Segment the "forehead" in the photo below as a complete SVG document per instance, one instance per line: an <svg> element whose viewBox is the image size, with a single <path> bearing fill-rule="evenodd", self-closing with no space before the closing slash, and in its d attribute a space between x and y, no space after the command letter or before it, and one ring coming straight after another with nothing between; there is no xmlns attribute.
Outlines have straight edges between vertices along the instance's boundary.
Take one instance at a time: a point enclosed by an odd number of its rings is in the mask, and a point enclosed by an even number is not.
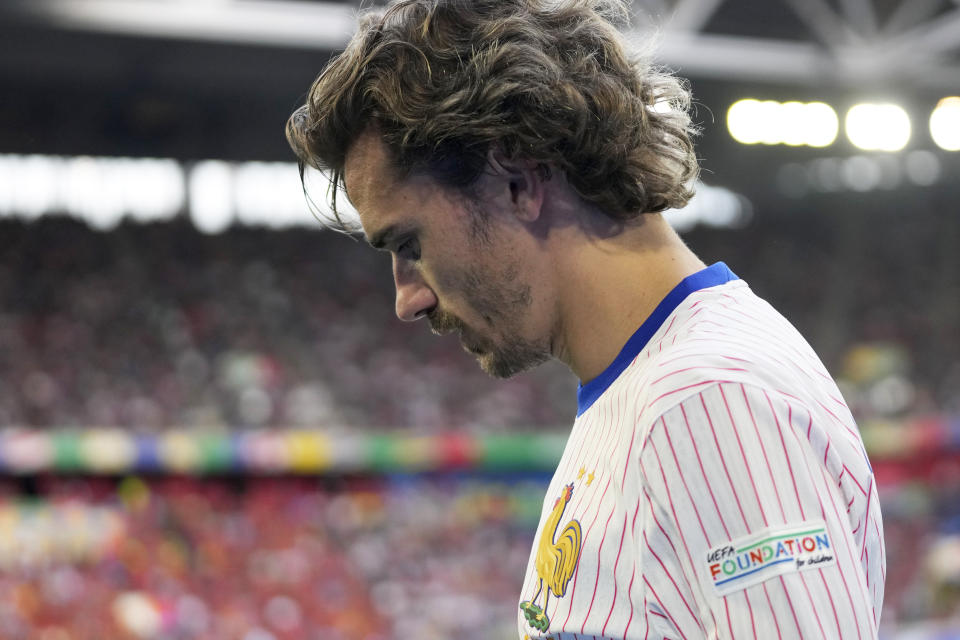
<svg viewBox="0 0 960 640"><path fill-rule="evenodd" d="M388 148L382 141L378 133L372 130L366 130L348 149L344 164L344 184L348 198L361 215L361 220L365 213L378 209L379 200L396 186L396 173L390 160Z"/></svg>
<svg viewBox="0 0 960 640"><path fill-rule="evenodd" d="M384 238L388 238L398 232L416 229L422 232L428 227L448 233L454 231L451 227L463 208L462 198L451 190L443 187L427 174L414 172L402 178L394 165L389 149L375 130L368 130L351 145L345 158L343 175L347 196L357 211L367 240L377 248Z"/></svg>

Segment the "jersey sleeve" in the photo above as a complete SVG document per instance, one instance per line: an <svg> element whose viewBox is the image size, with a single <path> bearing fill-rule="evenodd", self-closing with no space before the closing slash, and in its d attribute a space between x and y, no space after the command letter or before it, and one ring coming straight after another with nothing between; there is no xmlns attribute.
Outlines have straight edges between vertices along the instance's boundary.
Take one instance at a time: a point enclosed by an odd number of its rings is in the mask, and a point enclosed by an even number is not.
<svg viewBox="0 0 960 640"><path fill-rule="evenodd" d="M748 638L876 638L883 583L883 542L875 486L859 438L842 431L839 426L816 424L830 419L821 411L810 411L798 400L774 391L737 383L712 384L662 414L651 426L639 455L644 526L636 533L651 612L662 637L743 639Z"/></svg>

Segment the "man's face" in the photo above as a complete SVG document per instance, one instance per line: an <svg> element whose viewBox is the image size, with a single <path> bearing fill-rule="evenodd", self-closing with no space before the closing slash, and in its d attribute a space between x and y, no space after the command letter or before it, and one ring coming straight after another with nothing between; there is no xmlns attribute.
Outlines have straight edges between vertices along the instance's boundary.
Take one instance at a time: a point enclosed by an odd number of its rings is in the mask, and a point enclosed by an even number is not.
<svg viewBox="0 0 960 640"><path fill-rule="evenodd" d="M493 376L505 378L542 363L550 357L550 338L544 317L538 323L536 298L518 226L512 223L492 178L481 177L476 201L438 185L434 179L419 174L397 181L390 164L386 147L372 131L359 138L347 155L344 175L349 198L358 211L367 240L375 248L391 252L396 290L396 313L400 319L410 321L427 317L435 334L458 332L463 347L476 356L483 370Z"/></svg>

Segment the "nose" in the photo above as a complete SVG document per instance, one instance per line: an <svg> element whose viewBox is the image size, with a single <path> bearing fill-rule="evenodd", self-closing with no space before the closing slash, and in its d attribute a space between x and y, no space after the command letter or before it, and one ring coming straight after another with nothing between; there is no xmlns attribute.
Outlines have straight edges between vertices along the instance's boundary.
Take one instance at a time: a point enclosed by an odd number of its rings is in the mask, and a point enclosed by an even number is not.
<svg viewBox="0 0 960 640"><path fill-rule="evenodd" d="M431 311L438 303L437 297L431 288L426 284L418 270L411 261L401 259L393 255L393 272L396 291L396 300L395 304L396 314L399 319L409 322L414 321Z"/></svg>

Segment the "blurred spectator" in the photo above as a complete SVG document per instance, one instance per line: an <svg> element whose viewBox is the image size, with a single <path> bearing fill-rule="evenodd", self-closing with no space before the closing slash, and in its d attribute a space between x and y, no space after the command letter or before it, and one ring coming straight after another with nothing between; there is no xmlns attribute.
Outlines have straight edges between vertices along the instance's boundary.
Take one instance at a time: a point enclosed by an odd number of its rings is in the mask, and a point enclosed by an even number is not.
<svg viewBox="0 0 960 640"><path fill-rule="evenodd" d="M45 478L31 483L7 479L0 488L0 637L8 639L100 640L104 638L174 640L385 640L395 638L484 640L515 635L516 600L546 485L546 477L495 478L488 476L426 475L422 476L340 479L252 478L200 479L178 478ZM960 482L925 484L910 482L882 487L888 557L882 638L895 638L914 626L909 638L957 637L960 632L960 525L956 511Z"/></svg>
<svg viewBox="0 0 960 640"><path fill-rule="evenodd" d="M0 425L48 427L118 425L138 431L155 431L171 425L240 429L268 426L385 427L434 432L455 426L486 431L529 425L568 424L575 405L575 382L556 364L507 383L489 379L461 349L455 338L437 339L423 325L405 326L392 316L392 282L385 258L330 231L234 229L218 236L202 236L188 222L123 226L109 233L97 233L72 220L44 219L31 224L0 220L0 402Z"/></svg>
<svg viewBox="0 0 960 640"><path fill-rule="evenodd" d="M381 640L396 638L485 640L514 634L514 608L546 481L500 482L450 478L362 481L327 489L317 480L277 479L204 480L127 478L116 484L102 479L47 479L40 483L40 501L26 502L8 496L0 504L0 636L10 639L100 640L110 638L285 640ZM20 491L8 482L6 494Z"/></svg>
<svg viewBox="0 0 960 640"><path fill-rule="evenodd" d="M0 221L0 427L121 427L143 433L184 426L236 431L266 427L379 428L437 433L453 428L486 433L535 427L567 427L575 410L575 380L556 362L506 383L486 377L452 337L436 338L422 324L406 325L394 319L389 266L383 257L330 231L233 229L219 236L201 235L185 221L121 227L103 234L70 219L42 219L32 223ZM53 640L120 638L269 640L511 637L514 633L515 601L543 497L544 481L503 482L425 477L344 480L131 478L0 480L0 638ZM807 334L843 387L860 421L960 412L960 341L954 320L960 306L954 278L933 261L903 259L924 254L937 228L918 224L910 233L876 227L868 250L846 251L851 238L829 234L807 220L782 218L744 231L694 230L685 237L705 261L724 260ZM885 518L888 559L884 638L916 620L936 618L937 624L908 637L957 637L960 575L955 562L960 532L960 478L954 453L935 464L875 461Z"/></svg>
<svg viewBox="0 0 960 640"><path fill-rule="evenodd" d="M127 223L108 233L95 232L73 220L45 218L31 223L0 219L0 425L54 427L99 425L153 431L171 426L241 429L267 426L384 427L435 433L452 427L487 432L533 426L566 427L575 411L575 380L555 362L507 382L488 379L452 336L437 339L421 324L408 325L393 318L393 292L387 258L330 231L235 228L216 236L201 235L186 221L140 225ZM816 225L759 220L749 232L712 229L687 233L687 239L706 261L724 260L799 327L833 370L846 380L851 403L868 415L960 409L960 341L947 313L925 312L931 298L943 307L951 297L949 278L937 276L934 262L913 261L907 270L883 248L892 242L904 254L924 252L925 234L875 231L877 249L852 255L825 244ZM899 354L895 369L866 387L843 373L856 370L857 345ZM943 283L944 291L917 288L916 282Z"/></svg>

